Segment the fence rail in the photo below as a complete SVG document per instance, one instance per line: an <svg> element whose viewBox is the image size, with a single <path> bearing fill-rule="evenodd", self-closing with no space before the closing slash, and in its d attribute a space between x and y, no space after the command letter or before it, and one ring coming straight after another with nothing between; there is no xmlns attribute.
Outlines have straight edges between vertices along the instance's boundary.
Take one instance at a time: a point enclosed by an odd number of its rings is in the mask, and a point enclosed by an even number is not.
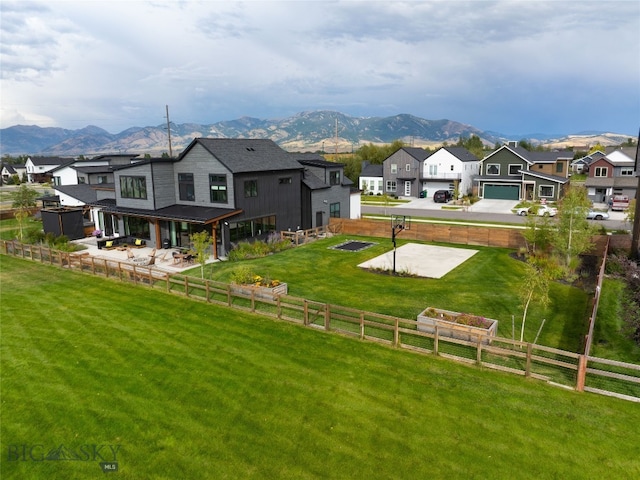
<svg viewBox="0 0 640 480"><path fill-rule="evenodd" d="M363 340L377 342L423 354L433 354L446 358L545 381L556 385L640 402L640 365L604 359L506 338L470 333L471 340L454 338L449 334L452 330L443 325L436 325L433 333L418 330L418 321L380 314L337 305L323 303L284 294L265 297L253 290L249 293L236 290L230 284L172 273L112 260L95 258L85 254L62 252L39 246L26 245L11 241L0 241L0 251L5 254L87 273L158 288L193 299L246 311L299 324L311 328L334 332Z"/></svg>

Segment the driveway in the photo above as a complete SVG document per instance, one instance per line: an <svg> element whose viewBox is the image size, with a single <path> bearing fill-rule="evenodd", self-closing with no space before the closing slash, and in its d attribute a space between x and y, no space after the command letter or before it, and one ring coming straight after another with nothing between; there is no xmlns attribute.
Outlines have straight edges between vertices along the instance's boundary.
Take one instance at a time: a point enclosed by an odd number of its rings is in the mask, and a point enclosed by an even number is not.
<svg viewBox="0 0 640 480"><path fill-rule="evenodd" d="M474 212L497 213L512 214L515 207L520 201L508 200L486 199L481 199L470 207L469 206L469 211Z"/></svg>

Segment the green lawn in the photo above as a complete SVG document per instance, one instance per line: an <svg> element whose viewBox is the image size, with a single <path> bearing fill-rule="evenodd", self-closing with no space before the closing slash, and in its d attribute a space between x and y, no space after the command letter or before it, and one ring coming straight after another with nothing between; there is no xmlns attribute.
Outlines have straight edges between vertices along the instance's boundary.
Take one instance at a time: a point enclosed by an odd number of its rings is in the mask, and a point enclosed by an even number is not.
<svg viewBox="0 0 640 480"><path fill-rule="evenodd" d="M481 315L499 320L499 336L512 337L512 314L516 324L516 337L519 338L522 310L518 294L523 275L523 263L510 257L511 250L473 246L451 245L460 248L472 248L479 252L441 279L435 279L389 276L360 269L357 264L393 249L390 239L368 237L336 236L263 258L248 261L216 263L205 269L205 276L224 282L230 282L232 271L242 265L249 265L257 275L288 282L290 294L308 299L413 319L428 306ZM547 320L537 343L572 351L578 351L585 331L589 299L582 290L559 283L553 283L550 291L551 303L545 311L538 304L529 310L525 340L533 341L543 318ZM360 252L348 252L328 248L348 239L376 242L375 246ZM200 266L190 272L200 277ZM405 239L398 239L398 247L409 241Z"/></svg>
<svg viewBox="0 0 640 480"><path fill-rule="evenodd" d="M324 333L114 281L1 256L1 438L3 455L0 474L3 479L88 478L102 476L97 457L84 461L49 461L15 460L7 452L16 452L16 445L43 445L33 450L36 454L61 445L80 451L92 451L80 445L118 445L119 479L229 478L385 478L510 478L638 478L640 474L640 443L636 441L640 410L636 404L594 395L571 392L513 376ZM105 460L113 460L107 446L100 452Z"/></svg>

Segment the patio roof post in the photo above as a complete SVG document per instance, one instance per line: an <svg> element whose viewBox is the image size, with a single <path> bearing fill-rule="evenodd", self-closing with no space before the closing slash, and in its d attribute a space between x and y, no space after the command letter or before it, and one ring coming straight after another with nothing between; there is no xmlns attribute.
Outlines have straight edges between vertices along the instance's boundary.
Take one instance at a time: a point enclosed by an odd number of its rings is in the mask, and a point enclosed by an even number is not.
<svg viewBox="0 0 640 480"><path fill-rule="evenodd" d="M217 225L220 223L216 221L212 225L212 233L211 233L213 249L213 254L214 260L218 260L217 240L216 235Z"/></svg>

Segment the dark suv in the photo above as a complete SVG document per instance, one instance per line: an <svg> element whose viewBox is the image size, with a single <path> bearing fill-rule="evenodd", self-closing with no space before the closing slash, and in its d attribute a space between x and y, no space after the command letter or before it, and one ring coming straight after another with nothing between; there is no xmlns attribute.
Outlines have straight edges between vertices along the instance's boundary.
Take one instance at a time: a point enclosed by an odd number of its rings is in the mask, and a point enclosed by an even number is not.
<svg viewBox="0 0 640 480"><path fill-rule="evenodd" d="M433 199L435 203L446 203L452 199L452 194L450 191L446 190L439 190L434 193Z"/></svg>

